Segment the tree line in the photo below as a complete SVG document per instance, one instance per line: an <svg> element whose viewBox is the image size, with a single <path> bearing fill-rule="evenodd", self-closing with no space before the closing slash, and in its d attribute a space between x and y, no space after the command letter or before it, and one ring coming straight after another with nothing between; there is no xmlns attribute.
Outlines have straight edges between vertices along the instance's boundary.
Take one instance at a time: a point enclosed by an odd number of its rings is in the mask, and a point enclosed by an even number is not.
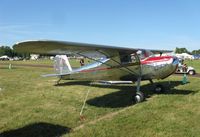
<svg viewBox="0 0 200 137"><path fill-rule="evenodd" d="M8 46L0 46L0 56L7 55L9 57L19 57L26 58L30 56L30 54L26 53L18 53L13 50L13 49Z"/></svg>
<svg viewBox="0 0 200 137"><path fill-rule="evenodd" d="M175 52L176 53L185 53L194 54L192 55L200 54L200 49L198 50L194 50L191 52L190 52L185 48L180 48L176 47Z"/></svg>

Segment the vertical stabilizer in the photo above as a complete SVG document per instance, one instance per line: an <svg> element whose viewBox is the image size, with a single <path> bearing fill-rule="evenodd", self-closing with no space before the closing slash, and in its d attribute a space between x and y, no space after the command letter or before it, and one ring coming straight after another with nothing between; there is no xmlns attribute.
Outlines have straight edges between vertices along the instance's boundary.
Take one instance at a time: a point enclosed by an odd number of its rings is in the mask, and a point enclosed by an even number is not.
<svg viewBox="0 0 200 137"><path fill-rule="evenodd" d="M72 69L67 56L65 55L56 55L54 59L54 66L55 70L58 74L62 74L71 72L72 70Z"/></svg>

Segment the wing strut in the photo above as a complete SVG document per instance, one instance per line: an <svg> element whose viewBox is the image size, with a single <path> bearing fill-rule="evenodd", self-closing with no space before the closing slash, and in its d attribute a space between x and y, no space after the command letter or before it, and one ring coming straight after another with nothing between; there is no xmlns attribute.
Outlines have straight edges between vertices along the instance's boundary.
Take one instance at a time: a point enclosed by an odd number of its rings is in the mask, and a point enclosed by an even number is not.
<svg viewBox="0 0 200 137"><path fill-rule="evenodd" d="M122 67L126 69L132 74L135 74L135 72L125 66ZM118 64L119 65L121 65L121 63L113 59L112 58L111 56L111 60ZM106 56L107 56L106 53L100 52L102 51L97 50L97 52L98 52ZM139 57L136 55L138 59L139 61ZM126 56L125 54L124 56Z"/></svg>
<svg viewBox="0 0 200 137"><path fill-rule="evenodd" d="M120 66L121 66L123 67L118 69L124 70L121 68L126 68L124 69L128 70L129 73L134 74L135 74L135 72L125 66L122 66L121 63L113 59L114 56L111 56L111 57L107 55L107 54L102 52L98 50L95 50L101 54L107 56L105 57L109 57L109 59L113 61L119 65ZM87 58L92 60L106 65L110 67L114 67L113 66L107 63L103 62L102 62L99 60L94 59L91 57L89 57L85 55L80 52L78 53L76 53L76 54ZM138 56L136 55L138 59L139 60Z"/></svg>

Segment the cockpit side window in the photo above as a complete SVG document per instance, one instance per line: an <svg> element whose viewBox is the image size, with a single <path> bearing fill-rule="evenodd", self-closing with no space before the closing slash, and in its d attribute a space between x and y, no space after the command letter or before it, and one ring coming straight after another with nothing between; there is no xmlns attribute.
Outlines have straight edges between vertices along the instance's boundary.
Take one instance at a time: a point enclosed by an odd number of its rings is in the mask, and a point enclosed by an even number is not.
<svg viewBox="0 0 200 137"><path fill-rule="evenodd" d="M120 57L121 63L123 64L131 62L131 57L128 55L123 55L121 56Z"/></svg>
<svg viewBox="0 0 200 137"><path fill-rule="evenodd" d="M135 53L131 54L123 53L121 51L120 56L120 58L121 64L125 64L136 63L137 61L136 54Z"/></svg>

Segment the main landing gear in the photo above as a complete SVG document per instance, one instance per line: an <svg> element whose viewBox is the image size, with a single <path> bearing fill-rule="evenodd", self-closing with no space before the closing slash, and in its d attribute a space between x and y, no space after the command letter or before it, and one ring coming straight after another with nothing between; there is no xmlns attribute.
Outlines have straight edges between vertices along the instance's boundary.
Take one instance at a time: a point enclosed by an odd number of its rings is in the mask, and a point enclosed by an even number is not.
<svg viewBox="0 0 200 137"><path fill-rule="evenodd" d="M140 103L140 102L144 101L145 98L143 92L140 91L140 88L141 78L138 78L137 83L137 89L136 94L134 98L136 103Z"/></svg>
<svg viewBox="0 0 200 137"><path fill-rule="evenodd" d="M143 92L140 91L140 88L141 78L138 78L137 83L137 88L136 93L134 99L136 103L140 103L140 102L144 101L145 97ZM157 93L163 93L164 91L164 87L160 84L156 84L155 86L152 80L149 80L152 85L153 83L154 87L154 91Z"/></svg>
<svg viewBox="0 0 200 137"><path fill-rule="evenodd" d="M145 98L143 92L139 91L137 91L135 97L135 101L136 103L140 103L140 102L144 101Z"/></svg>

